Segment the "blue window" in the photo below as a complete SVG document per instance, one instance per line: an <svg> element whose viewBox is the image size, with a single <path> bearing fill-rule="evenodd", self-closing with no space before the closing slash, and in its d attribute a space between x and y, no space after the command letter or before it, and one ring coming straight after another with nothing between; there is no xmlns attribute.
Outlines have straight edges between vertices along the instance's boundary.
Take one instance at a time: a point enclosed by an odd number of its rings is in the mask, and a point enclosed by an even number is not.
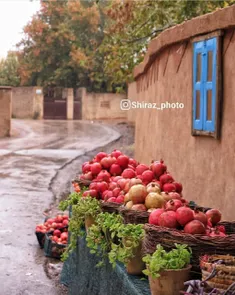
<svg viewBox="0 0 235 295"><path fill-rule="evenodd" d="M192 122L193 128L193 133L199 135L204 132L205 134L209 135L217 132L217 127L218 117L217 119L218 107L217 101L218 95L218 65L218 46L219 46L217 37L212 37L214 38L207 39L193 43L193 113L192 111L193 118Z"/></svg>

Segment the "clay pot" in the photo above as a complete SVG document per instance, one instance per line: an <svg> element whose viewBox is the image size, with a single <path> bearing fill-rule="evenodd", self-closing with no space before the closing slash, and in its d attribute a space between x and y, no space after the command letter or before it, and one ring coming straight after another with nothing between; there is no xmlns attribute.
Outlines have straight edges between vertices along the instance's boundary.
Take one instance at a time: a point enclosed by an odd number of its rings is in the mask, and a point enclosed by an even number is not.
<svg viewBox="0 0 235 295"><path fill-rule="evenodd" d="M177 270L165 270L160 273L160 277L158 278L154 278L154 279L150 276L149 275L149 280L151 292L151 295L179 295L181 290L182 291L185 289L184 284L184 282L189 280L189 275L191 267L191 265L189 265L189 266L183 269Z"/></svg>
<svg viewBox="0 0 235 295"><path fill-rule="evenodd" d="M142 242L140 242L139 246L134 249L134 256L128 263L126 267L127 273L133 275L141 275L143 270L145 269L145 264L142 260Z"/></svg>
<svg viewBox="0 0 235 295"><path fill-rule="evenodd" d="M86 218L85 216L85 228L87 232L89 228L90 227L95 223L95 219L91 216L87 216Z"/></svg>

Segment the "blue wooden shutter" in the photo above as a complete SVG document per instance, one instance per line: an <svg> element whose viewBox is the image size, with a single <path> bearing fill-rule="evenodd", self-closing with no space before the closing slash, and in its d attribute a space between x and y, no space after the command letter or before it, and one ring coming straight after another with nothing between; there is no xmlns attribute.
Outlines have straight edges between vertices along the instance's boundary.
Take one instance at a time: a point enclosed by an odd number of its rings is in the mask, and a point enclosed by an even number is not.
<svg viewBox="0 0 235 295"><path fill-rule="evenodd" d="M216 79L217 57L217 38L213 38L205 41L204 57L203 64L203 93L204 98L203 99L203 130L211 132L215 132L215 128L216 96Z"/></svg>
<svg viewBox="0 0 235 295"><path fill-rule="evenodd" d="M193 129L198 130L202 130L203 128L203 69L203 64L202 60L203 46L204 42L203 41L194 43L193 60ZM198 59L200 63L201 72L200 73L200 78L198 81L197 76L199 68ZM197 98L197 94L200 98L199 99L199 103L200 107L198 109ZM199 117L197 117L198 112L199 113Z"/></svg>

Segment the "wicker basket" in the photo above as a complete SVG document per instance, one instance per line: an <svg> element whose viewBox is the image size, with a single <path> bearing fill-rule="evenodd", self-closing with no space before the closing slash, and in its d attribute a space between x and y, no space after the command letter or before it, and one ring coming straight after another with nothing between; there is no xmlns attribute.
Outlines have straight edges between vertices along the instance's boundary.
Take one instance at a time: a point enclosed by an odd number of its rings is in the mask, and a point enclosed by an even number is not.
<svg viewBox="0 0 235 295"><path fill-rule="evenodd" d="M145 211L139 211L128 209L123 206L122 205L119 209L119 213L123 216L124 220L124 221L127 225L129 223L134 224L144 224L148 222L148 220L150 213Z"/></svg>
<svg viewBox="0 0 235 295"><path fill-rule="evenodd" d="M121 205L122 204L111 202L105 202L101 200L100 202L101 206L101 208L103 212L114 213L118 214L119 213L119 209Z"/></svg>
<svg viewBox="0 0 235 295"><path fill-rule="evenodd" d="M202 273L202 279L205 280L210 274L214 270L216 273L214 277L210 278L207 282L211 288L217 288L222 291L226 291L235 281L235 256L225 255L213 255L208 257L208 259L204 260L203 257L200 260L200 265ZM220 264L215 263L219 260L223 262Z"/></svg>
<svg viewBox="0 0 235 295"><path fill-rule="evenodd" d="M199 257L205 254L209 254L211 255L216 254L227 255L225 254L235 255L235 222L228 223L230 222L223 222L226 228L230 228L232 234L231 234L226 237L211 237L204 235L195 235L187 234L179 230L173 229L147 224L146 223L144 227L145 231L145 237L144 241L143 246L144 253L148 253L151 254L155 252L157 244L161 244L166 250L171 250L174 246L175 243L182 244L187 244L192 250L192 270L196 272L200 272L199 261Z"/></svg>

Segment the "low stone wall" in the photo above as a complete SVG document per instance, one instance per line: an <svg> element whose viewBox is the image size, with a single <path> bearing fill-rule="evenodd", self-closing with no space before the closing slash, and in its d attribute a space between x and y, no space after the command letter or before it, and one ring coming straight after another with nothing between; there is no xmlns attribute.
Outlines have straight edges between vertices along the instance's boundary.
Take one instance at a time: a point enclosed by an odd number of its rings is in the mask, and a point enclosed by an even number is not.
<svg viewBox="0 0 235 295"><path fill-rule="evenodd" d="M106 93L90 93L86 92L86 89L83 89L82 96L82 119L86 120L90 120L113 119L122 119L127 120L127 111L123 111L120 106L122 99L126 99L126 95L122 94Z"/></svg>
<svg viewBox="0 0 235 295"><path fill-rule="evenodd" d="M12 92L11 87L0 87L0 137L10 136L11 134L11 108Z"/></svg>
<svg viewBox="0 0 235 295"><path fill-rule="evenodd" d="M22 119L27 118L42 119L43 117L43 91L41 87L15 87L12 91L12 115L14 118L18 118Z"/></svg>

